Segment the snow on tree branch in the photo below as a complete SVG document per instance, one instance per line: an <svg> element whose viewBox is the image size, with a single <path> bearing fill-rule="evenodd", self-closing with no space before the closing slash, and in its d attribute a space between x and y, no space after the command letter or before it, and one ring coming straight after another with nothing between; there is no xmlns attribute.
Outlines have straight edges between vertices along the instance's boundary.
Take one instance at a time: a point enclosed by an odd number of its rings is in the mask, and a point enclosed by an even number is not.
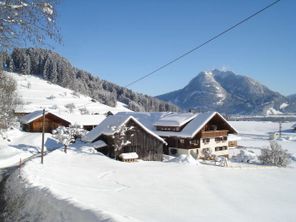
<svg viewBox="0 0 296 222"><path fill-rule="evenodd" d="M56 13L55 7L57 3L57 0L48 0L44 1L40 0L12 0L8 1L0 1L0 51L18 46L22 42L26 43L30 42L37 45L40 44L44 44L46 38L52 39L55 41L60 42L61 38L58 30L55 23Z"/></svg>
<svg viewBox="0 0 296 222"><path fill-rule="evenodd" d="M60 126L52 132L54 138L55 138L61 143L64 145L64 152L67 153L67 149L70 144L74 142L77 138L81 138L86 132L85 130L77 126L72 126L68 127L62 126Z"/></svg>
<svg viewBox="0 0 296 222"><path fill-rule="evenodd" d="M135 130L134 126L126 126L124 123L124 125L117 127L119 126L112 126L111 128L113 132L113 136L112 137L114 141L114 151L116 152L120 151L123 147L128 145L132 142L129 139L134 136L134 132Z"/></svg>

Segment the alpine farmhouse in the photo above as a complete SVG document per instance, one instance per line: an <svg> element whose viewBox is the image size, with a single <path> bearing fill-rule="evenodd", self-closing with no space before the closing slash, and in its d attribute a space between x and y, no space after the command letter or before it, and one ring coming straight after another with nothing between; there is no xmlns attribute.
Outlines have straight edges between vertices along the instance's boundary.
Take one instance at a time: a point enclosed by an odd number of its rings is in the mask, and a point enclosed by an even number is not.
<svg viewBox="0 0 296 222"><path fill-rule="evenodd" d="M147 160L162 160L162 154L173 155L177 156L183 154L189 154L196 158L204 158L204 149L218 156L229 156L229 147L235 147L236 142L229 140L229 135L238 133L228 122L222 115L217 112L208 112L195 114L193 113L168 113L156 112L152 113L140 112L120 112L112 116L109 116L83 138L85 142L96 144L100 141L107 146L101 147L95 147L101 152L113 158L119 158L120 154L133 152L137 153L140 159ZM116 133L116 129L123 126L133 126L131 131L127 129L126 134L126 140L129 141L119 152L115 152L114 136Z"/></svg>

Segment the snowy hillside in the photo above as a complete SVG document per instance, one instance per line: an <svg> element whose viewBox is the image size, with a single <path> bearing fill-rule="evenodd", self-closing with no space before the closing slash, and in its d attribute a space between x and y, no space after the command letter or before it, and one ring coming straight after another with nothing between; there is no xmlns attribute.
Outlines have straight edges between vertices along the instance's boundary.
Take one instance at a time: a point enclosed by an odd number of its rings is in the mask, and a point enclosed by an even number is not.
<svg viewBox="0 0 296 222"><path fill-rule="evenodd" d="M57 53L50 50L38 48L15 48L11 54L4 54L5 58L0 61L2 67L6 67L6 71L36 76L57 85L74 90L95 99L103 104L113 107L115 107L118 101L126 104L128 109L135 111L145 111L149 112L158 111L179 111L178 107L172 104L160 100L150 96L141 94L120 86L108 81L101 79L98 75L94 75L86 71L73 66L68 60Z"/></svg>
<svg viewBox="0 0 296 222"><path fill-rule="evenodd" d="M74 113L89 112L89 114L104 114L109 111L115 113L121 111L130 111L125 104L118 102L116 107L112 107L108 106L96 101L89 97L73 91L51 83L37 77L29 75L24 75L13 73L6 73L13 77L17 82L17 91L24 105L19 106L16 111L19 112L30 112L44 108L49 111L60 112L65 112L67 113L72 112Z"/></svg>

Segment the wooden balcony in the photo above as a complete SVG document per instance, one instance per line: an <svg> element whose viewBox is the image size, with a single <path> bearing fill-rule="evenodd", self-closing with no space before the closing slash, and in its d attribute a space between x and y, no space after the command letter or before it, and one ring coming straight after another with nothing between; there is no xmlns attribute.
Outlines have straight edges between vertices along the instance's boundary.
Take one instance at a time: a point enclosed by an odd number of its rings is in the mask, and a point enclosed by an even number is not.
<svg viewBox="0 0 296 222"><path fill-rule="evenodd" d="M204 138L211 138L223 136L227 136L228 132L228 130L211 130L207 131L202 131L201 133L201 137Z"/></svg>

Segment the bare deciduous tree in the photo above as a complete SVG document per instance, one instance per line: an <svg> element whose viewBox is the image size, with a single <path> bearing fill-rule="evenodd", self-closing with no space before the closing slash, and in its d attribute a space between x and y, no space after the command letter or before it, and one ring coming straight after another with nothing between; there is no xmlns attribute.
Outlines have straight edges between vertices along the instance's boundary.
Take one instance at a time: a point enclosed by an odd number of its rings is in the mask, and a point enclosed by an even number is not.
<svg viewBox="0 0 296 222"><path fill-rule="evenodd" d="M56 16L56 12L55 7L58 1L59 0L0 0L0 52L6 49L10 49L19 45L22 43L32 43L36 45L40 44L44 44L47 38L60 42L61 40L60 34L55 22Z"/></svg>
<svg viewBox="0 0 296 222"><path fill-rule="evenodd" d="M58 0L0 0L0 49L1 57L3 60L4 51L11 49L23 43L44 44L47 38L60 42L61 40L55 21L56 15L55 7ZM5 129L8 127L13 117L13 112L18 100L16 93L16 82L2 71L2 63L1 61L0 70L0 128ZM31 67L28 63L25 67ZM31 70L22 70L22 71L28 72Z"/></svg>
<svg viewBox="0 0 296 222"><path fill-rule="evenodd" d="M124 124L124 125L118 127L116 126L111 127L113 132L113 134L112 138L114 142L114 149L115 159L117 158L117 154L123 149L123 147L128 145L132 142L130 140L134 135L135 128L132 126L128 126Z"/></svg>
<svg viewBox="0 0 296 222"><path fill-rule="evenodd" d="M270 148L266 148L261 150L261 155L258 157L259 159L263 164L272 165L280 167L285 167L289 164L290 158L288 153L287 150L282 149L282 148L277 142L273 141L271 141L270 144Z"/></svg>
<svg viewBox="0 0 296 222"><path fill-rule="evenodd" d="M16 90L16 84L15 80L11 77L10 77L5 74L0 70L0 129L7 129L12 121L13 121L14 115L14 110L17 104L20 103L17 97Z"/></svg>

